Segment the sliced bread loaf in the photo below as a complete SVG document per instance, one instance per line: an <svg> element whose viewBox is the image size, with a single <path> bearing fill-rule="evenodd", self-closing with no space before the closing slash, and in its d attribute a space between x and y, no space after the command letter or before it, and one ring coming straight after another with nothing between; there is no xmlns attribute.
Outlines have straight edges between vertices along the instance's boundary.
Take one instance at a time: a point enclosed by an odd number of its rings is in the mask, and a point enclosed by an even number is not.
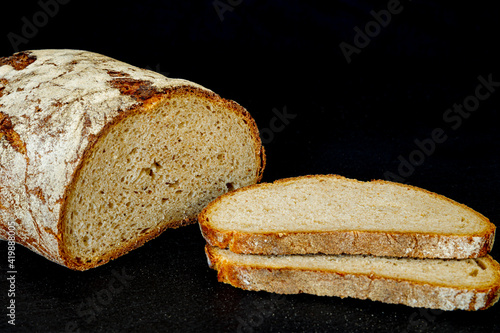
<svg viewBox="0 0 500 333"><path fill-rule="evenodd" d="M182 79L170 79L152 71L141 69L96 53L74 50L38 50L18 53L0 60L0 238L11 239L56 262L74 269L83 270L100 265L135 248L169 228L195 222L198 214L207 203L225 192L258 182L261 178L265 159L257 127L249 113L237 103L222 98L200 85Z"/></svg>
<svg viewBox="0 0 500 333"><path fill-rule="evenodd" d="M210 267L218 271L218 280L246 290L262 290L275 293L290 294L306 293L324 296L334 296L367 299L388 303L403 304L414 307L422 307L446 310L476 310L485 309L497 302L500 295L500 265L488 255L481 258L453 260L435 259L393 258L358 255L290 255L274 256L243 254L237 254L228 250L207 245L205 249Z"/></svg>
<svg viewBox="0 0 500 333"><path fill-rule="evenodd" d="M229 249L236 253L259 254L303 254L314 253L337 254L364 254L384 256L430 258L469 258L483 256L491 250L494 241L495 227L486 217L467 207L445 197L416 187L385 181L363 182L334 175L315 175L279 180L273 183L263 183L240 189L217 198L204 209L198 218L202 234L210 245Z"/></svg>

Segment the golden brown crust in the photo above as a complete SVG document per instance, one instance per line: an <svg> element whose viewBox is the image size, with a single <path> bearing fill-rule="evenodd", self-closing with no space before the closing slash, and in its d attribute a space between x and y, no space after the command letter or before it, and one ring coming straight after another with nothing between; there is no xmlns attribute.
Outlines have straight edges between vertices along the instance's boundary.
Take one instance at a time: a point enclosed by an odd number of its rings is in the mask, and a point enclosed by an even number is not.
<svg viewBox="0 0 500 333"><path fill-rule="evenodd" d="M347 273L332 270L308 269L300 269L287 267L273 268L256 265L246 265L231 261L217 253L216 248L208 245L204 248L210 267L217 271L218 281L226 283L238 288L255 291L262 290L275 293L286 294L306 293L323 296L349 297L363 299L369 299L386 303L401 304L414 307L421 307L448 310L484 310L497 302L500 296L500 280L491 286L475 289L452 287L441 284L424 283L416 279L412 280L386 277L374 272L369 274ZM500 268L498 264L488 256L484 259L492 262L498 272Z"/></svg>
<svg viewBox="0 0 500 333"><path fill-rule="evenodd" d="M28 51L23 51L21 52L16 53L13 55L8 57L4 57L0 58L0 66L6 65L10 65L11 66L16 70L21 70L25 68L35 61L37 59L35 55Z"/></svg>
<svg viewBox="0 0 500 333"><path fill-rule="evenodd" d="M491 251L493 240L493 234L482 236L463 236L428 234L418 234L389 232L349 231L309 232L267 233L252 233L232 231L217 231L201 223L202 233L209 244L215 246L228 249L235 253L256 254L308 254L312 253L335 254L364 254L382 256L425 258L474 258L483 256ZM474 246L472 251L465 248L464 244ZM474 237L482 239L480 243L474 240Z"/></svg>
<svg viewBox="0 0 500 333"><path fill-rule="evenodd" d="M21 140L19 135L13 128L13 126L9 116L0 111L0 140L4 136L9 144L18 152L25 155L26 153L26 147L25 143Z"/></svg>
<svg viewBox="0 0 500 333"><path fill-rule="evenodd" d="M221 230L212 226L209 220L210 213L221 201L242 191L246 191L255 187L269 187L277 184L281 184L303 178L319 178L330 177L360 182L337 175L309 175L278 180L272 183L264 183L252 185L226 194L214 200L199 214L198 219L203 236L210 245L228 249L235 253L256 254L304 254L313 253L336 254L365 254L381 256L413 257L420 258L474 258L483 256L491 251L494 242L495 226L485 217L476 212L488 223L488 227L483 233L462 235L427 233L361 231L352 230L305 232L256 233L230 230ZM443 196L417 187L375 179L373 182L389 184L424 192L440 199L474 212L468 207Z"/></svg>

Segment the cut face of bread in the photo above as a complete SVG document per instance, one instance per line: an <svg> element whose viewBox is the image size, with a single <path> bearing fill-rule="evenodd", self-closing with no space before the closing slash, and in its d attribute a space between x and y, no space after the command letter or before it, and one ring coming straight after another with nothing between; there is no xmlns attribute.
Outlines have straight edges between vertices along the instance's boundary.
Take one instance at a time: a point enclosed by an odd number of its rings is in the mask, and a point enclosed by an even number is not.
<svg viewBox="0 0 500 333"><path fill-rule="evenodd" d="M163 229L193 222L196 216L206 204L221 194L243 186L255 183L260 162L255 153L254 137L241 115L205 98L192 94L171 98L161 103L149 112L135 114L112 126L95 144L79 172L73 188L68 197L65 219L63 225L65 245L71 257L78 262L93 263L109 253L117 252L133 245L137 238L159 233Z"/></svg>
<svg viewBox="0 0 500 333"><path fill-rule="evenodd" d="M265 162L265 156L255 121L243 107L195 83L180 79L171 79L157 73L136 67L99 54L78 50L37 50L21 52L0 60L0 211L0 239L7 239L11 229L15 229L15 241L53 261L74 269L83 270L101 265L141 245L167 229L195 222L197 215L206 204L223 193L258 182L261 178Z"/></svg>
<svg viewBox="0 0 500 333"><path fill-rule="evenodd" d="M449 260L437 259L392 258L358 255L290 255L274 256L243 254L237 254L227 250L207 245L205 249L210 266L218 271L218 280L246 290L263 290L271 292L287 294L308 293L323 296L351 297L374 300L389 303L403 304L414 307L423 307L447 310L475 310L484 309L494 304L500 296L500 265L489 256L473 259Z"/></svg>
<svg viewBox="0 0 500 333"><path fill-rule="evenodd" d="M488 253L492 246L495 228L484 216L463 205L442 196L415 187L384 181L362 182L337 176L326 175L303 177L281 180L271 184L259 184L220 197L203 210L199 218L201 229L208 242L212 245L230 249L239 253L275 254L314 253L341 254L369 254L393 256L453 258L477 257Z"/></svg>

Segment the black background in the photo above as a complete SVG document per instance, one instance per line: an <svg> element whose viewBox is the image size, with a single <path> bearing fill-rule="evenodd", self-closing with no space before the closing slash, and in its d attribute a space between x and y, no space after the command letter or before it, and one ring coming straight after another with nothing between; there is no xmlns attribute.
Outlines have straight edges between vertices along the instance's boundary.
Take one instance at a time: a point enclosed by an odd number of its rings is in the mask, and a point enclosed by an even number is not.
<svg viewBox="0 0 500 333"><path fill-rule="evenodd" d="M353 45L357 27L363 30L374 18L369 12L387 9L389 1L339 1L333 4L326 1L280 1L232 0L188 2L151 0L110 2L67 0L45 16L40 2L15 2L9 10L3 5L0 16L0 56L7 56L18 50L57 48L83 49L104 54L135 65L199 83L247 108L261 129L269 129L265 138L268 162L263 181L308 174L331 173L364 180L389 178L389 172L401 181L445 195L482 213L495 223L500 220L499 135L499 91L493 92L460 124L443 118L448 109L474 95L480 76L500 82L498 42L500 20L496 7L469 2L401 1L398 12L381 31L372 30L373 37L347 61L339 45L343 42ZM102 267L85 272L74 272L50 262L20 246L16 247L16 327L7 326L6 242L0 243L0 261L2 269L0 330L26 332L45 331L116 332L120 331L245 332L483 332L500 331L499 315L500 305L480 312L442 312L367 301L302 295L279 296L262 292L247 292L216 282L216 273L208 268L203 251L203 240L196 225L170 230L142 247ZM425 156L414 141L428 142L432 132L440 127L447 137ZM276 112L289 114L287 123L275 122ZM414 162L413 170L401 169L401 159ZM36 23L35 30L25 27L27 22ZM499 250L495 247L491 256L500 258Z"/></svg>

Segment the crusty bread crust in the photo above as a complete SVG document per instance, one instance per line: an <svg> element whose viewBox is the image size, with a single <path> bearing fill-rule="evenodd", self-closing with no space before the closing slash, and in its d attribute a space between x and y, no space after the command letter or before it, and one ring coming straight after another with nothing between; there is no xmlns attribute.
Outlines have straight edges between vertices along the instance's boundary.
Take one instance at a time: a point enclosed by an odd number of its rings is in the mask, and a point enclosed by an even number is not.
<svg viewBox="0 0 500 333"><path fill-rule="evenodd" d="M211 211L223 200L235 196L239 193L256 187L263 188L295 181L305 177L321 178L330 177L355 182L360 182L337 175L311 175L277 180L272 183L262 183L245 187L219 197L213 201L199 214L198 219L201 231L206 240L210 245L228 249L235 253L256 254L310 254L314 253L335 254L364 254L380 256L410 257L421 258L474 258L483 256L491 251L494 241L496 227L485 217L466 206L441 195L413 186L381 180L376 180L372 182L385 183L424 192L475 213L480 216L487 223L488 227L483 233L462 235L427 233L423 233L347 230L336 231L260 233L217 229L210 222Z"/></svg>
<svg viewBox="0 0 500 333"><path fill-rule="evenodd" d="M7 239L10 224L15 226L15 236L17 242L55 262L77 270L84 270L97 265L74 262L69 256L64 244L63 223L65 219L67 198L96 142L122 120L135 114L151 112L160 103L177 96L192 95L223 106L238 115L248 126L252 134L256 157L259 162L255 177L256 182L261 179L265 163L265 155L255 122L248 112L239 104L222 98L208 89L192 82L180 79L170 79L152 71L141 69L99 54L76 50L37 50L17 53L10 57L0 58L0 176L0 239ZM167 228L182 226L197 221L194 216L184 220L161 225L102 258L98 265L102 264L140 246L147 241L157 236Z"/></svg>
<svg viewBox="0 0 500 333"><path fill-rule="evenodd" d="M497 302L500 296L500 277L493 286L476 289L459 288L436 284L423 283L417 280L411 280L383 277L374 272L370 274L348 273L315 269L299 269L287 267L273 268L256 265L246 265L231 261L227 258L219 254L216 248L206 244L205 251L209 266L217 271L218 280L239 288L256 291L262 290L275 293L286 294L294 294L305 293L323 296L351 297L361 299L368 299L385 303L402 304L413 307L420 307L447 310L484 310ZM488 255L483 258L493 263L496 271L500 271L500 265Z"/></svg>

